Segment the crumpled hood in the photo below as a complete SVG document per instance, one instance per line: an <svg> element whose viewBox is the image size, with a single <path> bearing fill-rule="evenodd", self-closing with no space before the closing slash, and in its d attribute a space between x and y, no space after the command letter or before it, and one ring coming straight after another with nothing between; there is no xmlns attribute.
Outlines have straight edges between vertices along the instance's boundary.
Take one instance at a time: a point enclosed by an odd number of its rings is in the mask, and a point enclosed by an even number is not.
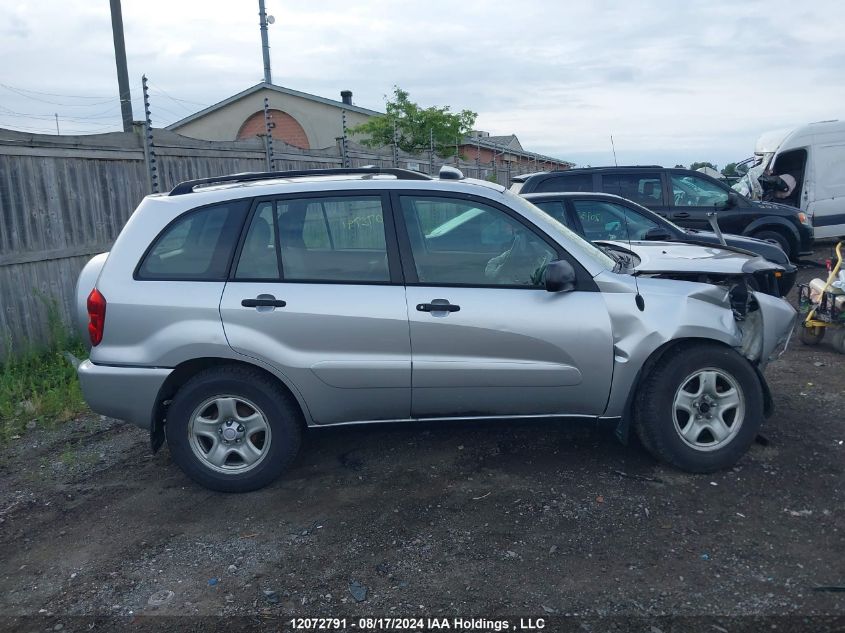
<svg viewBox="0 0 845 633"><path fill-rule="evenodd" d="M764 267L764 263L779 269L781 267L766 260L759 256L713 246L704 246L673 242L637 241L629 242L615 241L606 243L634 253L640 260L633 271L637 273L690 272L688 273L739 274Z"/></svg>

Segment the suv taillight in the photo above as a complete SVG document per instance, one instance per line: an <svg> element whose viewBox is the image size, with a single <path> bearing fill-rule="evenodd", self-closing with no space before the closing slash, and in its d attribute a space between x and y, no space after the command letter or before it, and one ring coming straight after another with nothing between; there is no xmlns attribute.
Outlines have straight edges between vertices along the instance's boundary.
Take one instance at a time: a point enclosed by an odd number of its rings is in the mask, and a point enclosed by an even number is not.
<svg viewBox="0 0 845 633"><path fill-rule="evenodd" d="M88 330L90 339L92 346L96 346L102 341L105 321L107 303L105 298L95 287L89 295L87 301L87 308L89 319Z"/></svg>

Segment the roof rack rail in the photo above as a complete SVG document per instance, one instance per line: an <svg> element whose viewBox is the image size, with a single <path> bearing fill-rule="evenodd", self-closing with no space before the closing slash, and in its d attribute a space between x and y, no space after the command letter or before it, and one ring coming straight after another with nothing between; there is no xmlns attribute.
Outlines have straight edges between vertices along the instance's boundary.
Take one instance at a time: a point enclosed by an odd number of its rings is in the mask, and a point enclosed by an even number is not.
<svg viewBox="0 0 845 633"><path fill-rule="evenodd" d="M400 168L384 168L371 166L352 168L338 168L285 171L248 172L184 181L179 183L170 191L169 196L183 195L193 192L195 187L208 184L245 182L283 178L329 175L392 175L401 180L431 180L430 176L422 173Z"/></svg>

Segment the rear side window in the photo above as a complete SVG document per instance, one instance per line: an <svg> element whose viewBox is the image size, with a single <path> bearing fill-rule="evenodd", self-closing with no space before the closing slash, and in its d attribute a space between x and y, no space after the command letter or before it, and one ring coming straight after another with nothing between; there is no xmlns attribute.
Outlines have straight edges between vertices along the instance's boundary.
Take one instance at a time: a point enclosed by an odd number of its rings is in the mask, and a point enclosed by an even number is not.
<svg viewBox="0 0 845 633"><path fill-rule="evenodd" d="M144 280L196 280L217 281L226 279L230 262L250 201L238 200L201 208L185 213L165 228L148 251L137 270L137 278Z"/></svg>
<svg viewBox="0 0 845 633"><path fill-rule="evenodd" d="M582 226L584 237L591 241L598 240L643 240L650 229L659 228L656 222L618 204L597 200L577 200L573 202L576 214Z"/></svg>
<svg viewBox="0 0 845 633"><path fill-rule="evenodd" d="M270 201L260 204L254 215L245 239L235 275L236 279L263 280L358 282L386 282L390 280L385 236L384 219L381 198L376 196L343 196L339 197Z"/></svg>
<svg viewBox="0 0 845 633"><path fill-rule="evenodd" d="M573 228L566 213L564 203L563 201L556 200L554 201L543 201L533 202L533 204L542 210L547 214L565 226Z"/></svg>
<svg viewBox="0 0 845 633"><path fill-rule="evenodd" d="M659 172L644 172L642 173L608 174L602 175L602 189L605 193L609 193L617 195L647 207L664 206L661 176Z"/></svg>
<svg viewBox="0 0 845 633"><path fill-rule="evenodd" d="M595 191L592 174L574 174L572 175L563 175L542 180L538 185L536 191L539 192L591 192Z"/></svg>

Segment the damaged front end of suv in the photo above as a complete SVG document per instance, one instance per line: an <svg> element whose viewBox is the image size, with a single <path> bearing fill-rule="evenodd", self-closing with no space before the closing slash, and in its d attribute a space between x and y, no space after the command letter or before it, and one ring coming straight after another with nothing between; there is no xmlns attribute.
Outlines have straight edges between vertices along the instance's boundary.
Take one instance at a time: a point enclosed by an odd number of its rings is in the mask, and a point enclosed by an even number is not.
<svg viewBox="0 0 845 633"><path fill-rule="evenodd" d="M695 341L714 341L730 347L747 360L758 376L765 398L765 414L770 416L773 406L763 373L767 364L781 355L786 349L796 322L796 310L777 292L777 274L783 270L779 265L739 250L678 244L636 242L632 243L610 242L603 245L609 254L621 262L619 271L629 274L599 275L597 280L609 306L614 332L614 385L608 405L608 415L621 418L620 435L626 437L632 402L629 394L634 393L639 379L670 349ZM637 309L632 309L631 293L635 293Z"/></svg>

